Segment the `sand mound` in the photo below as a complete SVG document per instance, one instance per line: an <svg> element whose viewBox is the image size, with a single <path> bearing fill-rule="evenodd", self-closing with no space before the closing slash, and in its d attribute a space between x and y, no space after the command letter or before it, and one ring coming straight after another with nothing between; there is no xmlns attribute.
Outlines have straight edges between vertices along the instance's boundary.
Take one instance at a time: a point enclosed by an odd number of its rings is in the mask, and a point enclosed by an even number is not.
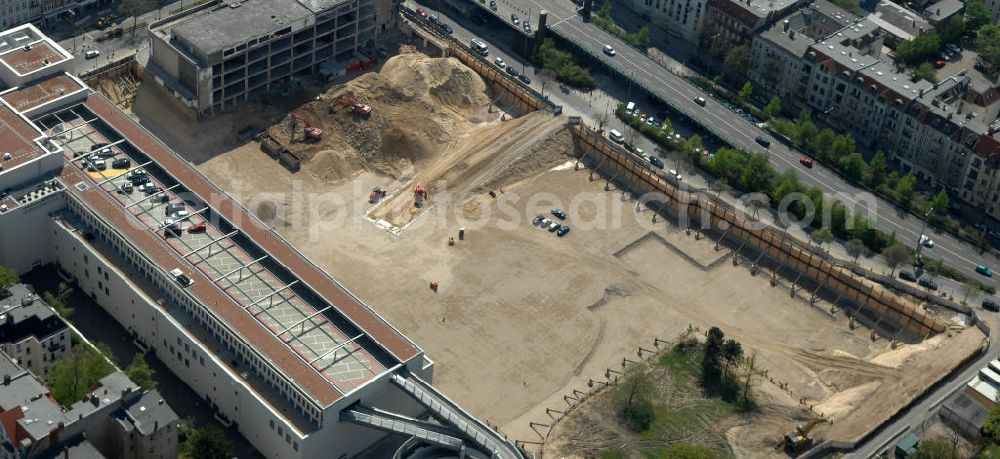
<svg viewBox="0 0 1000 459"><path fill-rule="evenodd" d="M332 87L320 97L296 109L296 113L308 119L311 125L324 129L323 139L315 143L302 142L301 123L293 129L290 117L269 129L270 134L302 159L311 174L321 180L332 181L346 178L363 169L374 170L398 178L412 176L420 164L434 160L450 147L452 142L476 125L470 120L482 118L490 103L483 80L473 71L454 58L433 58L417 53L406 53L389 58L378 73L365 74L345 84ZM349 105L338 103L346 99L353 99L370 105L373 111L367 117L354 114Z"/></svg>

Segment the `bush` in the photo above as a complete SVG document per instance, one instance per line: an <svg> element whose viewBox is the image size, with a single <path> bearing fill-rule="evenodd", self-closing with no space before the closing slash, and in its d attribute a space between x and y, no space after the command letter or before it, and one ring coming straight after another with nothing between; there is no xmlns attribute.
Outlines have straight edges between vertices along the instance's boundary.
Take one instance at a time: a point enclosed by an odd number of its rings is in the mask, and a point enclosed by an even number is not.
<svg viewBox="0 0 1000 459"><path fill-rule="evenodd" d="M611 2L606 1L592 18L591 22L612 35L626 42L631 46L639 49L644 52L649 48L649 31L648 26L643 26L638 32L632 33L628 32L616 23L611 16Z"/></svg>
<svg viewBox="0 0 1000 459"><path fill-rule="evenodd" d="M533 63L555 73L557 80L575 88L586 91L595 89L598 85L587 69L580 66L575 63L571 54L565 51L559 50L552 39L545 39L541 45L537 48L531 57Z"/></svg>

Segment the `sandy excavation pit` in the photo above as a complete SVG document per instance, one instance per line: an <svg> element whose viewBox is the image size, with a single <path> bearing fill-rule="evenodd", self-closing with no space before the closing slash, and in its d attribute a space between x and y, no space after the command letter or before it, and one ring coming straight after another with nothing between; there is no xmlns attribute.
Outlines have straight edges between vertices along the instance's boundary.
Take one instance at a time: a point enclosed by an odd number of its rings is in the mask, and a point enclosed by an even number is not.
<svg viewBox="0 0 1000 459"><path fill-rule="evenodd" d="M761 383L762 413L756 418L725 423L726 435L738 456L772 456L774 441L803 418L797 397L802 397L836 422L815 428L816 438L849 439L867 431L980 345L983 336L976 330L957 331L892 351L884 339L870 341L868 328L850 329L843 315L831 316L729 263L716 261L710 239L697 241L667 223L650 224L649 212L635 213L633 201L622 201L619 191L605 192L602 180L588 181L588 171L549 170L569 159L563 154L573 147L563 118L537 113L499 122L499 113L489 113L491 97L479 77L456 61L408 53L390 59L379 74L366 74L295 110L325 131L319 143L290 142L288 131L278 124L269 131L303 159L302 172L291 174L251 142L199 165L202 172L273 225L286 238L416 342L436 363L434 383L473 413L498 425L513 439L538 440L528 422L550 422L544 408L564 408L563 395L579 388L657 337L670 339L688 328L718 326L758 354L758 364L789 387L793 395ZM566 209L573 231L563 238L531 226L530 217L555 207ZM329 114L329 105L349 95L374 107L369 119L356 117L341 105ZM416 220L411 191L416 183L428 187L431 201ZM376 207L367 202L373 185L395 193ZM399 227L412 223L400 236L377 230L368 218ZM449 248L445 241L461 226L469 228L466 239ZM442 285L436 294L427 287L431 281Z"/></svg>

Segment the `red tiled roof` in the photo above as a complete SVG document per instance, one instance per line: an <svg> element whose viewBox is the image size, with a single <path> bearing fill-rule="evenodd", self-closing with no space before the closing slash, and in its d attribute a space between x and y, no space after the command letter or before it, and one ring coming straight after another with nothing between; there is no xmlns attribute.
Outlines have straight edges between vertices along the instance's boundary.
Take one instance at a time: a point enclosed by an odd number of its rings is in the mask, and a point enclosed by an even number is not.
<svg viewBox="0 0 1000 459"><path fill-rule="evenodd" d="M63 96L86 88L65 73L50 78L46 79L4 94L0 97L20 112L25 112Z"/></svg>
<svg viewBox="0 0 1000 459"><path fill-rule="evenodd" d="M19 74L24 75L49 65L63 61L65 57L45 41L41 41L31 45L30 49L27 50L23 47L18 48L1 55L0 59L16 70Z"/></svg>
<svg viewBox="0 0 1000 459"><path fill-rule="evenodd" d="M399 361L405 362L417 355L418 351L414 345L371 310L337 285L330 276L309 261L280 238L274 236L271 230L259 223L256 219L181 158L168 149L103 97L95 94L88 97L84 105L106 122L155 161L189 190L213 205L214 210L231 222L283 266L291 271L302 282L315 291L371 338L380 344ZM261 334L267 332L255 325ZM305 369L309 368L303 364L295 366Z"/></svg>
<svg viewBox="0 0 1000 459"><path fill-rule="evenodd" d="M32 140L40 136L36 129L7 106L0 103L0 155L4 153L11 153L12 160L4 160L0 157L0 164L7 170L41 156L45 152Z"/></svg>

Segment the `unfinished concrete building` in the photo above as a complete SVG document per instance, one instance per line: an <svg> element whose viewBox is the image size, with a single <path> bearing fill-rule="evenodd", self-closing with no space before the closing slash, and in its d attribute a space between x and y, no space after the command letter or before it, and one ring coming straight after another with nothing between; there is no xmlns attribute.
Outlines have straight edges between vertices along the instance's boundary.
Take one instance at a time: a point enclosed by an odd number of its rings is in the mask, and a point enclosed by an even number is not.
<svg viewBox="0 0 1000 459"><path fill-rule="evenodd" d="M332 76L345 74L351 69L372 61L378 38L394 28L397 21L392 0L230 0L212 2L154 23L150 26L151 51L148 69L152 77L201 118L217 114L253 96L273 91L288 91L298 79L317 75Z"/></svg>

